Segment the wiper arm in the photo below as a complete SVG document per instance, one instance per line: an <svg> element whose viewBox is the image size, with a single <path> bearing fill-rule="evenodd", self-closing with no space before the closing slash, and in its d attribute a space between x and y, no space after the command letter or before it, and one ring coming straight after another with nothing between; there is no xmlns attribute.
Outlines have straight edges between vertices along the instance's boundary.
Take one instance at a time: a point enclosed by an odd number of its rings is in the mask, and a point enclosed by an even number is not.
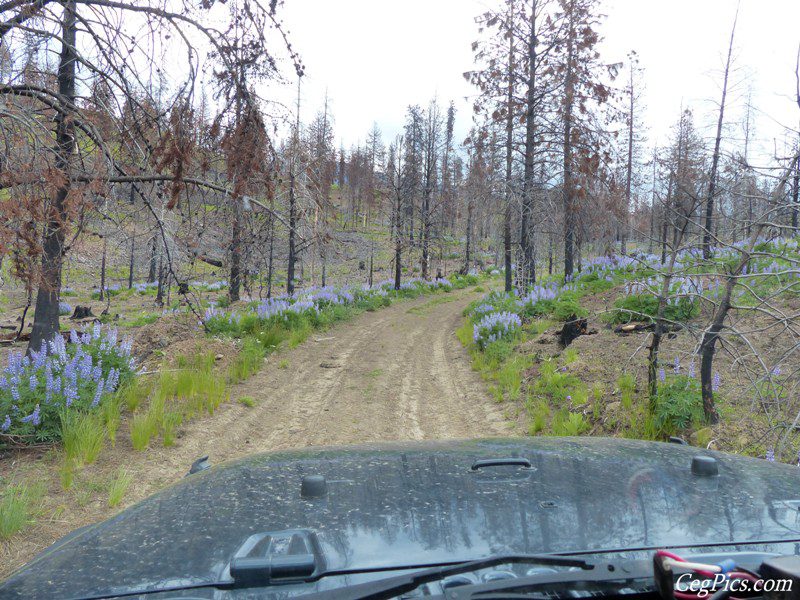
<svg viewBox="0 0 800 600"><path fill-rule="evenodd" d="M529 564L577 567L583 570L593 570L595 565L582 559L553 555L533 555L497 555L447 566L435 567L384 579L301 596L297 600L385 600L413 590L423 584L440 580L446 577L504 564Z"/></svg>
<svg viewBox="0 0 800 600"><path fill-rule="evenodd" d="M562 592L565 597L577 589L595 590L612 586L617 589L630 585L634 581L647 581L649 586L655 589L653 575L652 560L627 560L622 562L597 563L591 571L570 571L554 573L544 573L511 579L507 579L458 587L449 590L455 597L476 600L496 600L502 598L520 598L529 597L533 593L545 590L550 594Z"/></svg>

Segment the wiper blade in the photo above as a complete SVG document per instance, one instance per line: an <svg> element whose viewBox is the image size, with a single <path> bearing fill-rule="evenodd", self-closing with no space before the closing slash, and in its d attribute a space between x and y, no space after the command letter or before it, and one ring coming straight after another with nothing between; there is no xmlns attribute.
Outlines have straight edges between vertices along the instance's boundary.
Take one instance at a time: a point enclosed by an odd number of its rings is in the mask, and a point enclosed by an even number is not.
<svg viewBox="0 0 800 600"><path fill-rule="evenodd" d="M513 598L540 597L542 592L547 592L548 597L557 596L571 597L575 591L596 591L600 589L612 589L617 590L628 587L633 587L633 582L646 580L648 588L655 589L652 564L651 560L626 560L621 563L617 562L596 563L591 571L571 571L552 573L544 573L522 577L475 584L449 589L456 598L479 600L497 600L501 598ZM642 592L641 583L635 588L636 592Z"/></svg>
<svg viewBox="0 0 800 600"><path fill-rule="evenodd" d="M426 583L438 581L446 577L504 564L530 564L575 567L585 570L594 569L594 564L578 558L550 555L522 555L497 555L447 566L435 567L384 579L301 596L297 600L381 600L395 597L404 593L409 592Z"/></svg>

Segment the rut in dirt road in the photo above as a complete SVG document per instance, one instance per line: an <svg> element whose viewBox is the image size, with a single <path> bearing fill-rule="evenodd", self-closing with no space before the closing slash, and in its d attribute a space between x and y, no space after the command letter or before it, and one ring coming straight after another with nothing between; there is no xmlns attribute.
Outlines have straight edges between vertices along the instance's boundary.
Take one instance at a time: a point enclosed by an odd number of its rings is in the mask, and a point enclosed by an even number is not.
<svg viewBox="0 0 800 600"><path fill-rule="evenodd" d="M229 423L227 419L209 419L206 439L223 442L222 447L206 448L205 452L217 456L217 460L257 451L314 445L331 445L390 440L464 438L509 435L513 433L499 406L488 396L485 385L471 369L468 357L453 333L461 322L463 308L475 297L474 293L464 291L398 303L386 309L362 315L351 322L314 336L301 347L272 358L261 372L235 390L238 395L252 396L256 401L256 408Z"/></svg>

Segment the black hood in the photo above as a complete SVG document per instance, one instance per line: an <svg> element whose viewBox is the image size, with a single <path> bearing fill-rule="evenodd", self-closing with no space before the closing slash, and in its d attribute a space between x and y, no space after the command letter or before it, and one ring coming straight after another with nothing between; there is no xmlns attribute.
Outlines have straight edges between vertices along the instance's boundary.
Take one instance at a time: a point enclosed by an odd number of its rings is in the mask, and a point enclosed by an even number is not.
<svg viewBox="0 0 800 600"><path fill-rule="evenodd" d="M786 540L800 538L800 468L707 451L679 445L596 438L533 438L525 439L391 444L262 454L195 474L103 523L93 525L51 547L0 586L0 598L66 598L151 591L168 587L214 583L226 579L230 559L252 534L292 529L307 530L314 533L328 570L431 564L505 553L546 553L621 548ZM475 460L514 456L529 459L532 469L497 467L470 471ZM301 498L301 479L308 475L324 475L328 492L319 498ZM719 476L699 476L691 473L692 458L699 454L715 457Z"/></svg>

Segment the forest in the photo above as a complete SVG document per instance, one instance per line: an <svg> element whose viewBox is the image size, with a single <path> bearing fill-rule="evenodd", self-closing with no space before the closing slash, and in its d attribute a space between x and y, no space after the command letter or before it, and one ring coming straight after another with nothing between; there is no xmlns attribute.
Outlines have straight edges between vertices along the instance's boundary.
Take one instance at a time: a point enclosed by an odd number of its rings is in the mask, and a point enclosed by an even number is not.
<svg viewBox="0 0 800 600"><path fill-rule="evenodd" d="M216 449L229 459L237 426L262 447L409 438L498 435L605 435L687 443L800 465L800 319L800 129L800 51L785 77L793 89L793 115L766 155L756 144L755 122L765 113L744 90L736 53L740 7L719 16L729 29L714 82L719 92L709 107L676 104L668 138L656 141L646 120L646 65L633 48L621 63L603 56L604 7L599 0L494 0L474 19L469 112L435 90L407 105L399 131L386 135L377 122L348 148L340 140L333 100L327 96L300 103L308 71L277 0L0 0L0 409L0 577L68 529L98 520L175 479L188 455ZM348 398L346 407L316 405L301 395L334 384ZM302 425L310 413L348 432L316 438ZM448 372L462 396L471 406L459 405L452 390L429 387ZM469 422L427 430L429 422L464 411ZM350 382L330 379L351 364L358 372ZM398 415L384 430L372 420L382 413ZM270 435L254 429L257 419L269 421ZM296 101L275 102L277 88Z"/></svg>

